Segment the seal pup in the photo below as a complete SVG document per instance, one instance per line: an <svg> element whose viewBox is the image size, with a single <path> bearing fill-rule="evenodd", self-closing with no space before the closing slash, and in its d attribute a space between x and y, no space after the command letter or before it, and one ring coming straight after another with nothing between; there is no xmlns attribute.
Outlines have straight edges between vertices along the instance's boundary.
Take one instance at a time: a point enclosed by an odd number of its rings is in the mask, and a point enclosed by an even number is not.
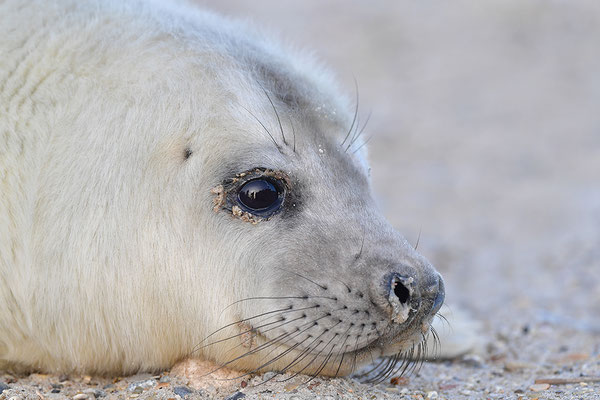
<svg viewBox="0 0 600 400"><path fill-rule="evenodd" d="M330 74L308 57L280 47L276 42L237 23L187 6L156 2L101 0L7 0L0 2L0 204L0 358L5 366L52 372L119 374L165 369L189 355L248 372L268 370L342 376L380 356L413 357L420 353L432 319L444 301L444 283L439 273L383 218L372 197L364 141L353 105L340 94Z"/></svg>

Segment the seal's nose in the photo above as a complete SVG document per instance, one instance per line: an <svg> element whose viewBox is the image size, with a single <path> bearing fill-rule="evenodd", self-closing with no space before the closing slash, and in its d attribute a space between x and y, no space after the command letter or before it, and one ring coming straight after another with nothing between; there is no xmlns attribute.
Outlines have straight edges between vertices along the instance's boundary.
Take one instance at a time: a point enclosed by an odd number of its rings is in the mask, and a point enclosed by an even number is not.
<svg viewBox="0 0 600 400"><path fill-rule="evenodd" d="M445 299L445 288L443 280L439 274L438 275L437 294L435 294L432 309L430 312L431 315L437 313L440 309Z"/></svg>
<svg viewBox="0 0 600 400"><path fill-rule="evenodd" d="M434 315L441 307L445 298L444 282L438 272L432 271L419 278L418 280L416 271L412 268L407 266L403 267L397 265L396 271L387 275L385 280L387 300L389 304L391 313L391 318L395 323L402 324L412 319L416 312L420 312L426 315Z"/></svg>

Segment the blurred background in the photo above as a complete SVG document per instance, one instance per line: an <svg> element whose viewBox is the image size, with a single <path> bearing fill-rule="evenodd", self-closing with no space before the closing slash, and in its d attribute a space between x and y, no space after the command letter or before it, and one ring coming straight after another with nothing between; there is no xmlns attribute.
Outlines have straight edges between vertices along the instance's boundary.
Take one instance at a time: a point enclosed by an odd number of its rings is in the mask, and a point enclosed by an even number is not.
<svg viewBox="0 0 600 400"><path fill-rule="evenodd" d="M331 67L348 96L354 97L354 76L358 81L362 117L373 111L366 133L374 135L369 144L374 188L389 220L414 244L421 232L419 248L446 277L448 304L468 310L481 323L487 345L481 362L506 373L600 376L600 7L599 1L534 0L380 1L251 1L195 0L207 8L235 17L248 19L296 45L315 51L319 59Z"/></svg>

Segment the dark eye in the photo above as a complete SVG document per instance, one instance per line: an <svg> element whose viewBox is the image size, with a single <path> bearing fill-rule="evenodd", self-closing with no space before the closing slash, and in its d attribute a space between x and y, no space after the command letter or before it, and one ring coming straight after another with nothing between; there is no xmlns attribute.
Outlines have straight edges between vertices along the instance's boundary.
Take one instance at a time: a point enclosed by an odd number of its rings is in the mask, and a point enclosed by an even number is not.
<svg viewBox="0 0 600 400"><path fill-rule="evenodd" d="M281 205L283 198L283 192L280 188L281 186L276 182L272 180L263 178L259 178L246 182L240 189L238 193L238 200L241 206L245 211L256 214L266 214L276 210Z"/></svg>

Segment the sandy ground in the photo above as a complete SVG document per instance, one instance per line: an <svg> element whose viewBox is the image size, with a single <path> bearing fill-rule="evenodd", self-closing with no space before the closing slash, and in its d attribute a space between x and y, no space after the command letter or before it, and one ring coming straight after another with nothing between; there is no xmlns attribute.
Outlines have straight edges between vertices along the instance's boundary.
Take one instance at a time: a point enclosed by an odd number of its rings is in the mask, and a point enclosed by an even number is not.
<svg viewBox="0 0 600 400"><path fill-rule="evenodd" d="M483 354L449 362L426 363L417 374L375 386L349 378L332 380L318 378L305 385L306 377L255 386L270 375L256 377L234 387L194 389L194 381L173 372L154 377L147 375L112 380L89 377L21 376L4 375L1 381L9 385L0 397L37 399L71 397L78 399L100 397L137 398L323 398L574 399L600 399L600 359L600 17L600 2L549 0L372 1L368 2L320 1L285 2L273 0L232 2L213 0L199 3L230 15L248 17L294 43L314 50L333 69L352 97L355 76L359 84L362 116L373 111L369 127L373 183L387 217L414 243L421 232L419 248L438 268L447 281L447 301L452 309L463 308L482 324ZM574 383L533 386L537 378L567 379Z"/></svg>

